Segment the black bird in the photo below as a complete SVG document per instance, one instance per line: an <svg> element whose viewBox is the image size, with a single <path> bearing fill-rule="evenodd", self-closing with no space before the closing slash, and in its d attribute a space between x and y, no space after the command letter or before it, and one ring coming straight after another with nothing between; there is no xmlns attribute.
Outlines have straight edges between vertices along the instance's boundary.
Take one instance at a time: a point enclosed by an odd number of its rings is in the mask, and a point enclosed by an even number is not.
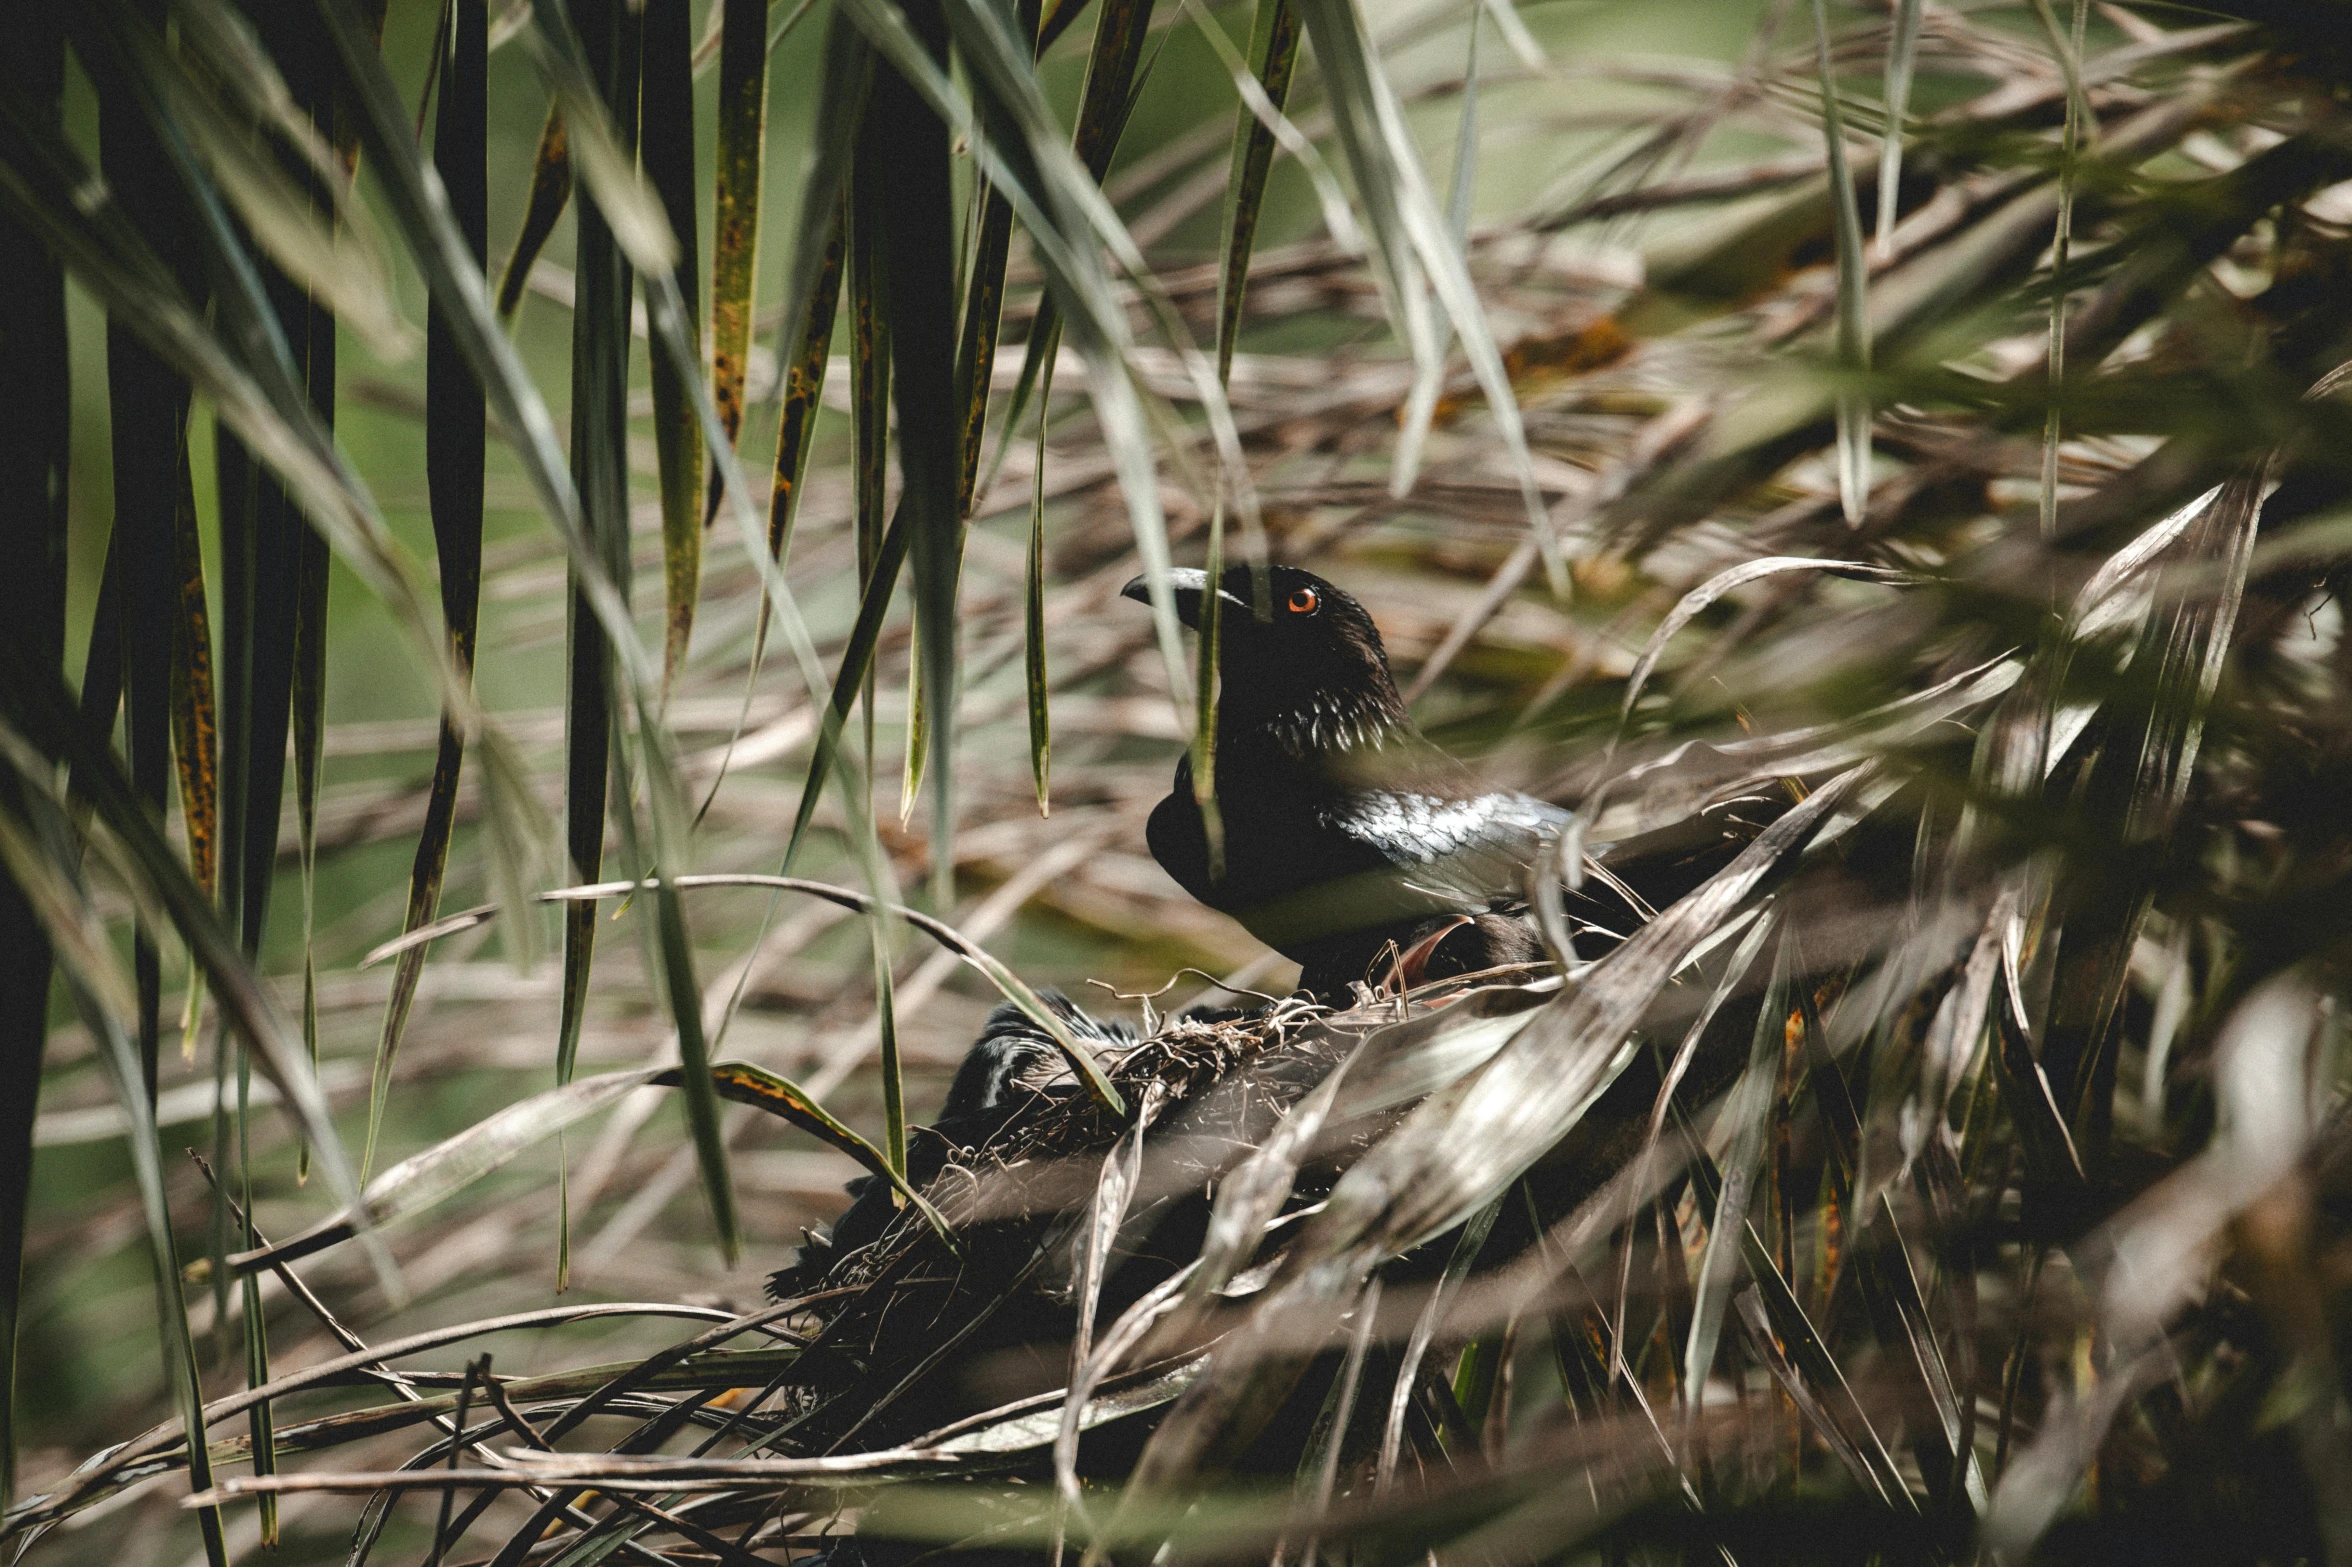
<svg viewBox="0 0 2352 1567"><path fill-rule="evenodd" d="M993 1009L959 1067L935 1123L911 1128L906 1177L917 1190L925 1189L956 1154L984 1148L1008 1126L1045 1101L1076 1091L1076 1084L1052 1038L1009 1000ZM884 1180L870 1174L853 1178L844 1188L854 1200L823 1236L810 1236L793 1265L770 1276L769 1291L779 1302L814 1287L838 1261L880 1238L900 1213ZM1039 997L1097 1052L1123 1050L1136 1044L1135 1030L1122 1020L1094 1018L1056 989L1045 989Z"/></svg>
<svg viewBox="0 0 2352 1567"><path fill-rule="evenodd" d="M1223 827L1223 874L1214 876L1188 755L1177 763L1172 791L1151 813L1146 837L1156 861L1197 900L1236 917L1253 935L1302 964L1300 987L1327 1001L1345 1000L1351 981L1385 979L1393 963L1409 983L1542 958L1543 948L1525 912L1527 874L1570 813L1522 793L1487 789L1419 733L1396 687L1376 625L1355 598L1311 573L1284 565L1268 568L1270 617L1256 616L1251 568L1237 565L1223 573L1216 742L1217 804ZM1179 620L1197 631L1208 580L1201 570L1171 571ZM1148 603L1146 578L1126 584L1122 596Z"/></svg>

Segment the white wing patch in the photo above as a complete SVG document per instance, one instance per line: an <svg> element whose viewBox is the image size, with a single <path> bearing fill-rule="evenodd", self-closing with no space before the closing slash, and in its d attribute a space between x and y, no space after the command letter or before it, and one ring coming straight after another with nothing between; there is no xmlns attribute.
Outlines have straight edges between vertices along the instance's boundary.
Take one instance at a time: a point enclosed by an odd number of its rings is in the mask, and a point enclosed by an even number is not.
<svg viewBox="0 0 2352 1567"><path fill-rule="evenodd" d="M1353 798L1335 816L1336 823L1398 864L1431 864L1476 846L1523 848L1530 857L1540 836L1567 814L1528 796L1502 791L1459 800L1403 791L1374 791Z"/></svg>

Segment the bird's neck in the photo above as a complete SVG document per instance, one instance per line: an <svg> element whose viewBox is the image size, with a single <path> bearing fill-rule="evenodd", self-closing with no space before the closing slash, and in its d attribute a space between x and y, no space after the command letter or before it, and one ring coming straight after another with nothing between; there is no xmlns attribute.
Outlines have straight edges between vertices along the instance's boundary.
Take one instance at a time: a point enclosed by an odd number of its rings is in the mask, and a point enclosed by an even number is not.
<svg viewBox="0 0 2352 1567"><path fill-rule="evenodd" d="M1228 690L1219 712L1218 741L1220 752L1270 751L1297 763L1338 762L1414 741L1419 735L1393 683L1385 680L1376 685L1352 689L1321 688L1283 702L1252 701L1249 694Z"/></svg>

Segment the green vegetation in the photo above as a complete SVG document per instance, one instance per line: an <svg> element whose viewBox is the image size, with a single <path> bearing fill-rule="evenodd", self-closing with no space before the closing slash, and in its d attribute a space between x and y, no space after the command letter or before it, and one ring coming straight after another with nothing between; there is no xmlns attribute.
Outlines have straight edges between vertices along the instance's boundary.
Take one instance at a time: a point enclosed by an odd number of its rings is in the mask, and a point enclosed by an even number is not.
<svg viewBox="0 0 2352 1567"><path fill-rule="evenodd" d="M2352 939L2352 512L2352 28L2328 0L1591 5L1502 0L446 0L90 0L10 10L0 81L0 1413L0 1547L38 1561L779 1562L852 1525L873 1562L948 1543L1119 1560L2352 1560L2347 945ZM1307 564L1373 610L1425 727L1494 776L1578 810L1554 870L1603 877L1613 844L1713 862L1653 886L1638 929L1545 928L1561 973L1204 1022L1175 1012L1290 977L1151 864L1141 824L1185 744L1208 779L1215 698L1159 580L1146 615L1118 589L1177 560ZM1055 1037L1069 1089L966 1170L910 1180L924 1118L987 1009L1008 1000ZM761 1287L862 1170L902 1200L880 1240L770 1304ZM1055 985L1148 1036L1104 1051L1041 999Z"/></svg>

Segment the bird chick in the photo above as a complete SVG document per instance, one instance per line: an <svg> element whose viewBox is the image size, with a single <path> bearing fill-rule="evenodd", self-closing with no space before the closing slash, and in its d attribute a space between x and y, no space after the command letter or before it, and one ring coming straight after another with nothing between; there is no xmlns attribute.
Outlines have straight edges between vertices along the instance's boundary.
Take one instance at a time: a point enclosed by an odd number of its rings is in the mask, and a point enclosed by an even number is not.
<svg viewBox="0 0 2352 1567"><path fill-rule="evenodd" d="M1236 565L1221 576L1215 794L1223 832L1222 865L1214 865L1188 755L1177 763L1172 791L1151 813L1146 836L1155 860L1198 901L1235 917L1255 936L1302 965L1300 987L1329 1002L1344 999L1352 982L1386 977L1392 965L1409 984L1543 957L1543 948L1524 912L1527 873L1570 813L1524 794L1488 789L1420 734L1395 684L1377 627L1359 602L1327 581L1293 566L1268 567L1265 617L1257 614L1251 568ZM1197 630L1210 584L1202 570L1170 571L1178 619ZM1122 596L1148 603L1148 580L1138 576Z"/></svg>

